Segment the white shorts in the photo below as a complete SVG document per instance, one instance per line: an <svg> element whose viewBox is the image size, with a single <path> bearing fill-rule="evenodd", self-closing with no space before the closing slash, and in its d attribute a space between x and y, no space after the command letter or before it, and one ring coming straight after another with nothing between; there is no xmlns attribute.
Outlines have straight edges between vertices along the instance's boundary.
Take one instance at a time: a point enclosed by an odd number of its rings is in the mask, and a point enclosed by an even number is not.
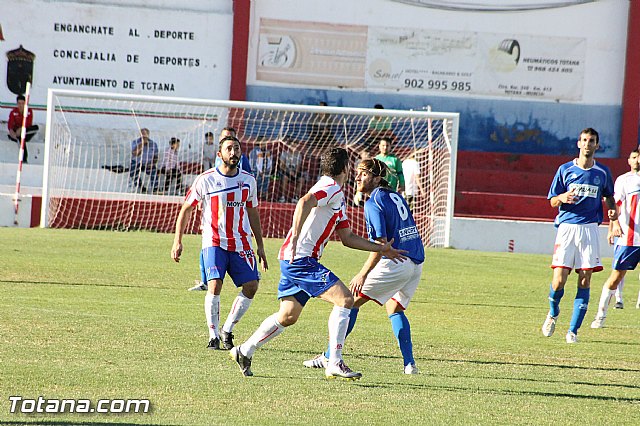
<svg viewBox="0 0 640 426"><path fill-rule="evenodd" d="M596 223L586 224L569 224L563 223L559 225L555 242L553 258L551 268L557 268L591 270L595 272L603 270L600 257L598 225Z"/></svg>
<svg viewBox="0 0 640 426"><path fill-rule="evenodd" d="M395 263L391 260L387 259L381 259L368 275L362 287L361 293L364 297L374 301L381 305L385 304L389 299L393 299L404 309L406 309L416 291L421 278L423 263L417 264L408 259L403 262Z"/></svg>

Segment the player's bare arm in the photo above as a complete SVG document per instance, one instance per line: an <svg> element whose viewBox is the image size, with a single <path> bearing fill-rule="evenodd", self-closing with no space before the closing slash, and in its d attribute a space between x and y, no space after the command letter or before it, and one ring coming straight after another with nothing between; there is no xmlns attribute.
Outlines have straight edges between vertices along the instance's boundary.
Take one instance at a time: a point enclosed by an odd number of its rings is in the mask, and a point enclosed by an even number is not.
<svg viewBox="0 0 640 426"><path fill-rule="evenodd" d="M618 212L614 197L613 196L609 196L604 198L605 203L607 206L608 210L607 214L610 221L616 220L618 217Z"/></svg>
<svg viewBox="0 0 640 426"><path fill-rule="evenodd" d="M257 247L256 252L263 271L268 271L268 263L264 248L264 245L261 228L261 224L257 208L253 207L254 208L247 207L246 209L251 229L255 238Z"/></svg>
<svg viewBox="0 0 640 426"><path fill-rule="evenodd" d="M607 239L610 245L613 245L616 237L621 237L622 235L622 230L618 220L617 219L615 220L610 220L608 228Z"/></svg>
<svg viewBox="0 0 640 426"><path fill-rule="evenodd" d="M383 256L378 252L371 252L358 274L355 275L350 282L350 290L354 296L359 294L366 279L368 275L378 263ZM382 244L388 243L387 242L386 238L379 238L375 240Z"/></svg>
<svg viewBox="0 0 640 426"><path fill-rule="evenodd" d="M182 236L183 236L190 217L191 217L191 213L194 207L190 203L186 202L182 205L180 212L176 221L176 227L173 245L171 252L171 257L175 262L179 262L183 250L182 241Z"/></svg>
<svg viewBox="0 0 640 426"><path fill-rule="evenodd" d="M297 203L294 213L292 225L292 234L291 239L292 253L290 261L291 263L295 258L298 237L306 220L312 209L318 206L316 197L312 193L308 192Z"/></svg>
<svg viewBox="0 0 640 426"><path fill-rule="evenodd" d="M403 255L408 252L405 250L398 250L392 247L393 239L385 243L372 242L353 233L350 228L342 228L337 230L338 235L339 235L343 245L347 247L364 251L376 252L388 258L396 263L406 260L406 256Z"/></svg>
<svg viewBox="0 0 640 426"><path fill-rule="evenodd" d="M572 190L551 198L550 201L551 206L555 208L559 207L562 204L574 204L575 202L575 194L573 188Z"/></svg>

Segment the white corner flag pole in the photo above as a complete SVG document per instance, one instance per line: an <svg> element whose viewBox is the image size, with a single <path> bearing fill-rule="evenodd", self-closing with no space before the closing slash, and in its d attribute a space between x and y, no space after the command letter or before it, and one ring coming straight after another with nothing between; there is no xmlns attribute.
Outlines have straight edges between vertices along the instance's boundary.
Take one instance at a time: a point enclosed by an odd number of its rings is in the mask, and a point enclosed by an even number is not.
<svg viewBox="0 0 640 426"><path fill-rule="evenodd" d="M26 123L29 109L29 100L31 83L27 82L26 86L25 101L21 131L19 155L18 162L18 168L16 176L16 187L14 201L14 225L18 225L18 219L20 195L20 191L21 177L24 153L26 132Z"/></svg>

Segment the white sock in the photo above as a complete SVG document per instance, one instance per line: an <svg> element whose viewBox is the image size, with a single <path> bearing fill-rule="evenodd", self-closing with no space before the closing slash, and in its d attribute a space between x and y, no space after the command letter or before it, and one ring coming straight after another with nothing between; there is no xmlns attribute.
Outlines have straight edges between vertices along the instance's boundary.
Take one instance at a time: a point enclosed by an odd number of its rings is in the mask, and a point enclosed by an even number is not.
<svg viewBox="0 0 640 426"><path fill-rule="evenodd" d="M615 290L611 290L604 286L603 287L599 304L597 316L602 317L606 317L608 308L610 301L615 295Z"/></svg>
<svg viewBox="0 0 640 426"><path fill-rule="evenodd" d="M615 294L616 302L621 303L623 302L622 292L623 290L625 279L624 281L624 277L621 282L619 284L615 292Z"/></svg>
<svg viewBox="0 0 640 426"><path fill-rule="evenodd" d="M252 357L255 350L261 347L283 332L285 328L277 320L278 313L274 313L274 314L266 318L259 327L247 341L241 345L239 349L241 353L250 358Z"/></svg>
<svg viewBox="0 0 640 426"><path fill-rule="evenodd" d="M338 364L342 359L342 352L346 336L346 333L349 321L350 309L336 306L335 305L329 317L328 323L329 333L329 347L330 349L329 364Z"/></svg>
<svg viewBox="0 0 640 426"><path fill-rule="evenodd" d="M247 298L240 290L240 292L233 302L231 309L222 329L226 332L230 333L235 325L242 317L246 312L251 304L252 299Z"/></svg>
<svg viewBox="0 0 640 426"><path fill-rule="evenodd" d="M219 338L218 330L219 326L220 296L207 292L204 301L204 309L208 327L209 331L210 339Z"/></svg>

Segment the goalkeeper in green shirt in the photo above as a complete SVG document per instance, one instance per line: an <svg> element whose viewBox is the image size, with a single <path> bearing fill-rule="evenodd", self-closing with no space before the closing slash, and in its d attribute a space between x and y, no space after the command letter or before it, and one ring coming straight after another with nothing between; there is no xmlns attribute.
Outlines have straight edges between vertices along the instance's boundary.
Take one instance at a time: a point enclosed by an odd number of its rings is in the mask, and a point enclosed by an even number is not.
<svg viewBox="0 0 640 426"><path fill-rule="evenodd" d="M402 162L396 155L391 153L391 139L384 137L380 139L378 147L380 152L375 158L385 163L390 171L385 178L388 182L390 187L395 191L400 192L404 192L405 184L402 166Z"/></svg>

